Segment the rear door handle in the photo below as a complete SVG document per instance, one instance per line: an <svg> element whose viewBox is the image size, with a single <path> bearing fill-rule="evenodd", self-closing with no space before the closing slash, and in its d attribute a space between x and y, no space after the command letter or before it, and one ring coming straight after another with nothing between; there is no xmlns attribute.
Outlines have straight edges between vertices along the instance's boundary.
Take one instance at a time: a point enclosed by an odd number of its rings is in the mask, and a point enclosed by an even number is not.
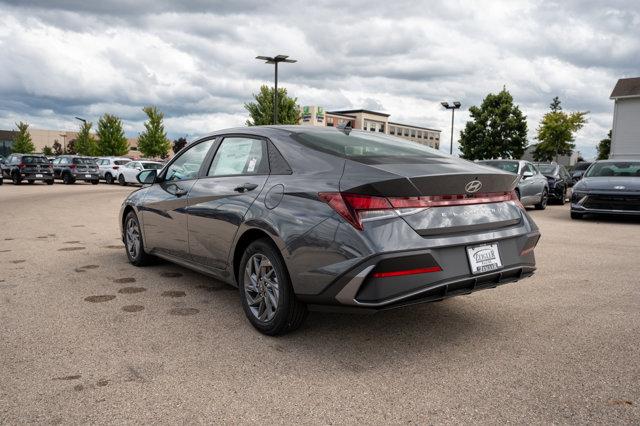
<svg viewBox="0 0 640 426"><path fill-rule="evenodd" d="M246 191L250 191L255 189L259 186L257 184L249 183L245 183L241 185L240 185L235 188L234 187L234 191L242 193Z"/></svg>

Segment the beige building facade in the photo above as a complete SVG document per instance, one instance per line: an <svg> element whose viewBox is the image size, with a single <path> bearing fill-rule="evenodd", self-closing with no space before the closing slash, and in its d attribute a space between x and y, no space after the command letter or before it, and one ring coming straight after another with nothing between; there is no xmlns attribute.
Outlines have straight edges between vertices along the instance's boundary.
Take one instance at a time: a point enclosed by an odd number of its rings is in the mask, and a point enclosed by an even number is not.
<svg viewBox="0 0 640 426"><path fill-rule="evenodd" d="M440 140L441 130L389 121L390 114L383 113L364 109L329 111L325 111L322 107L316 106L304 106L302 109L300 124L305 125L339 127L350 123L352 128L367 131L383 133L409 140L429 146L436 149L440 148Z"/></svg>

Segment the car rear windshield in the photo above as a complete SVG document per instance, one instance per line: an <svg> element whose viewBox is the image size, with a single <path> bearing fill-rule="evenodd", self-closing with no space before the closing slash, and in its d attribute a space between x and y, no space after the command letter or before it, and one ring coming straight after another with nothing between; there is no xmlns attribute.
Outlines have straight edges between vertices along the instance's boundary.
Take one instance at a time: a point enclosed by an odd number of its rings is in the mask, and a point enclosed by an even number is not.
<svg viewBox="0 0 640 426"><path fill-rule="evenodd" d="M320 132L303 132L292 135L293 139L312 149L369 164L417 163L430 162L429 159L447 157L437 150L418 143L390 136L357 131L351 131L349 135L343 133L339 131L332 132L328 131Z"/></svg>
<svg viewBox="0 0 640 426"><path fill-rule="evenodd" d="M129 160L114 160L114 164L117 165L122 165L126 164L131 161Z"/></svg>
<svg viewBox="0 0 640 426"><path fill-rule="evenodd" d="M580 162L575 165L573 170L576 171L585 170L592 164L589 162Z"/></svg>
<svg viewBox="0 0 640 426"><path fill-rule="evenodd" d="M557 166L549 164L537 164L538 169L539 169L542 174L555 174L556 172Z"/></svg>
<svg viewBox="0 0 640 426"><path fill-rule="evenodd" d="M72 162L74 163L72 164L88 164L92 165L97 164L94 162L96 161L91 158L73 158Z"/></svg>
<svg viewBox="0 0 640 426"><path fill-rule="evenodd" d="M500 169L511 173L518 174L519 164L517 161L490 161L482 162L482 161L478 163L485 165Z"/></svg>
<svg viewBox="0 0 640 426"><path fill-rule="evenodd" d="M588 177L640 177L640 162L597 162L588 171L586 175Z"/></svg>
<svg viewBox="0 0 640 426"><path fill-rule="evenodd" d="M45 157L35 156L23 156L22 158L22 162L26 164L48 164L49 160Z"/></svg>
<svg viewBox="0 0 640 426"><path fill-rule="evenodd" d="M158 170L162 168L163 166L163 164L153 163L148 163L145 162L141 163L144 169L153 169Z"/></svg>

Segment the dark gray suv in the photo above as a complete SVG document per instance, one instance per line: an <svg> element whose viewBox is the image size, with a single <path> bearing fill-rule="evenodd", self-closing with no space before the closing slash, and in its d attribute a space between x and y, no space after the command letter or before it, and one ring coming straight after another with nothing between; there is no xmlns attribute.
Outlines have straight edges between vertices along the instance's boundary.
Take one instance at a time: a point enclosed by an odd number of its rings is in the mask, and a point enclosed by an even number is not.
<svg viewBox="0 0 640 426"><path fill-rule="evenodd" d="M373 311L438 300L519 280L535 272L534 248L541 234L514 194L518 176L455 158L419 144L377 133L302 126L244 127L216 132L185 147L161 170L142 171L137 178L147 186L132 193L121 206L120 221L128 259L135 265L145 265L156 255L238 286L241 302L249 321L263 334L282 334L302 324L308 309L360 311Z"/></svg>
<svg viewBox="0 0 640 426"><path fill-rule="evenodd" d="M99 170L94 158L71 155L58 156L52 163L54 175L55 179L61 179L66 184L74 184L78 179L86 182L90 182L96 186L99 182Z"/></svg>
<svg viewBox="0 0 640 426"><path fill-rule="evenodd" d="M48 159L44 155L30 154L21 154L18 153L9 155L7 159L0 165L0 169L2 176L7 178L17 185L25 181L32 185L36 181L43 181L50 185L54 183L52 167Z"/></svg>

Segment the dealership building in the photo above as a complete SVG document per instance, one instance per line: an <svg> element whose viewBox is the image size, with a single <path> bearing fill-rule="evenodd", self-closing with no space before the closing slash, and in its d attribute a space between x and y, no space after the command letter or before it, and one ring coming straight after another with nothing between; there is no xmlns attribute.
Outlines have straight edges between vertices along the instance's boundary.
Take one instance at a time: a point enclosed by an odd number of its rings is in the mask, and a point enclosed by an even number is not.
<svg viewBox="0 0 640 426"><path fill-rule="evenodd" d="M383 133L409 140L437 149L439 149L441 130L389 121L390 114L363 109L325 111L323 107L315 106L303 106L300 120L300 124L305 125L338 127L350 123L352 128L367 131Z"/></svg>

